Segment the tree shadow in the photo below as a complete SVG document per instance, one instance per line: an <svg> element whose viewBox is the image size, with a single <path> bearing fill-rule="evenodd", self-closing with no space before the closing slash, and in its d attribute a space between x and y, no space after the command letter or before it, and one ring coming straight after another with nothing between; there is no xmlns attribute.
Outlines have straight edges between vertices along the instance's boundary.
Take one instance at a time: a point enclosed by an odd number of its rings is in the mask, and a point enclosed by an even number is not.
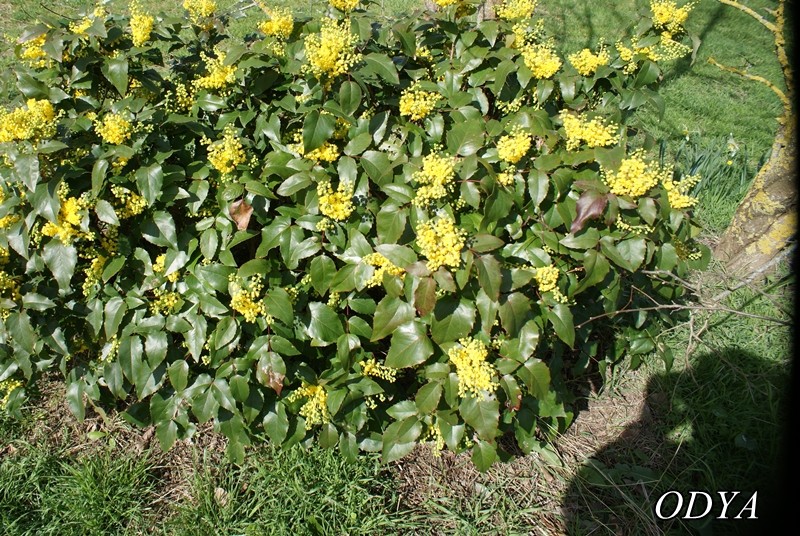
<svg viewBox="0 0 800 536"><path fill-rule="evenodd" d="M645 399L638 418L613 441L585 460L571 481L562 503L562 514L568 534L660 535L687 534L695 535L756 534L790 519L789 478L787 467L790 453L788 440L793 430L783 425L787 419L796 419L787 403L789 369L786 364L774 362L733 347L699 356L691 367L679 372L657 374L648 380ZM690 514L699 519L685 519L691 496L690 491L707 493L711 501L711 510L700 518L709 500L699 493ZM719 492L726 492L727 519L718 519L724 506ZM678 515L671 517L678 505L678 493L682 496L683 503ZM751 520L751 498L755 492L755 520ZM665 495L658 513L666 519L658 519L656 504Z"/></svg>

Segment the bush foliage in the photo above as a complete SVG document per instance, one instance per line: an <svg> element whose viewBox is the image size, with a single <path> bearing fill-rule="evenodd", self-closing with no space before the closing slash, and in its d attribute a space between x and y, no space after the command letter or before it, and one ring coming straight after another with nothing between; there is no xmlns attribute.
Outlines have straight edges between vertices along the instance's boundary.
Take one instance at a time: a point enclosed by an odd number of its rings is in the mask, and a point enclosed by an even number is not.
<svg viewBox="0 0 800 536"><path fill-rule="evenodd" d="M208 421L229 438L229 453L240 460L247 444L260 437L285 446L313 440L352 459L360 451L382 451L386 461L403 457L421 440L459 452L470 448L476 465L487 468L500 454L498 439L508 431L525 453L570 423L578 378L654 351L669 352L655 341L654 305L681 295L676 279L707 261L708 249L694 243L688 192L695 183L646 155L654 143L637 128L633 111L646 104L662 107L659 64L688 53L683 25L690 10L669 0L654 0L625 38L561 58L534 11L536 0L506 0L497 8L498 19L475 22L475 2L436 0L442 9L381 24L356 0L332 0L326 18L295 20L288 11L262 6L263 20L243 42L226 38L226 19L210 0L185 0L185 19L145 13L133 3L128 15L109 14L102 4L79 20L46 19L21 36L15 71L19 101L0 116L0 252L0 373L8 411L19 411L27 384L53 367L65 374L69 407L81 419L87 407L119 403L129 422L154 426L164 449Z"/></svg>

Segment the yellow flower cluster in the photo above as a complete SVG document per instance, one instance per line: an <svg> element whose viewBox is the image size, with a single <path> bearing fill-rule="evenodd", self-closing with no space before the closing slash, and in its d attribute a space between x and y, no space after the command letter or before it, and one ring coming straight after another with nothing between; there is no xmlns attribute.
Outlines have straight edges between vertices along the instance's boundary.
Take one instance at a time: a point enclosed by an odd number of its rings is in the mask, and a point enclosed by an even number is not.
<svg viewBox="0 0 800 536"><path fill-rule="evenodd" d="M554 76L560 68L562 63L550 44L526 44L521 49L522 55L526 65L532 72L535 77L539 79L548 79Z"/></svg>
<svg viewBox="0 0 800 536"><path fill-rule="evenodd" d="M341 11L346 13L352 11L358 4L361 0L329 0L329 4L333 7Z"/></svg>
<svg viewBox="0 0 800 536"><path fill-rule="evenodd" d="M16 389L23 387L23 383L18 380L9 378L0 382L0 390L3 394L2 398L0 398L0 410L4 410L7 406L11 395Z"/></svg>
<svg viewBox="0 0 800 536"><path fill-rule="evenodd" d="M537 4L537 0L503 0L502 4L495 7L495 12L498 17L504 20L510 21L516 19L528 19L532 16Z"/></svg>
<svg viewBox="0 0 800 536"><path fill-rule="evenodd" d="M512 186L515 180L516 168L511 166L496 176L496 180L502 185L508 187Z"/></svg>
<svg viewBox="0 0 800 536"><path fill-rule="evenodd" d="M557 282L559 275L559 271L554 265L548 265L548 266L537 268L534 277L537 283L540 292L549 292L557 289Z"/></svg>
<svg viewBox="0 0 800 536"><path fill-rule="evenodd" d="M176 82L175 85L175 90L167 93L165 105L169 112L185 112L190 110L195 100L194 89L186 83Z"/></svg>
<svg viewBox="0 0 800 536"><path fill-rule="evenodd" d="M497 144L498 155L500 159L511 164L515 164L520 161L530 148L532 143L532 138L530 134L523 131L521 126L515 126L512 130L511 134L501 137Z"/></svg>
<svg viewBox="0 0 800 536"><path fill-rule="evenodd" d="M147 206L146 200L138 194L124 187L115 185L111 187L111 191L117 201L115 209L117 215L119 219L126 219L137 215L144 211Z"/></svg>
<svg viewBox="0 0 800 536"><path fill-rule="evenodd" d="M625 231L630 232L637 235L644 234L652 233L655 229L651 226L646 224L638 225L633 225L629 224L620 217L615 221L616 226Z"/></svg>
<svg viewBox="0 0 800 536"><path fill-rule="evenodd" d="M339 149L333 142L326 141L323 145L313 150L306 154L301 153L304 157L317 163L322 162L332 162L336 161L340 153ZM301 145L301 152L302 150L302 143Z"/></svg>
<svg viewBox="0 0 800 536"><path fill-rule="evenodd" d="M86 235L80 231L80 227L86 207L85 202L80 199L72 197L67 197L68 193L66 183L63 182L59 184L58 194L61 206L57 219L58 223L48 222L41 228L42 235L50 237L57 237L63 244L67 245L71 243L74 238L79 238Z"/></svg>
<svg viewBox="0 0 800 536"><path fill-rule="evenodd" d="M440 217L435 221L430 220L419 223L416 228L416 242L422 253L428 260L427 267L431 272L435 272L440 266L458 267L461 261L461 251L464 246L467 232L456 227L454 220L450 217L445 215Z"/></svg>
<svg viewBox="0 0 800 536"><path fill-rule="evenodd" d="M162 254L157 256L155 261L152 266L153 272L159 274L165 272L165 266L166 254ZM166 279L174 284L178 280L180 275L179 270L175 270L168 275L167 274Z"/></svg>
<svg viewBox="0 0 800 536"><path fill-rule="evenodd" d="M107 143L114 145L120 145L129 139L133 130L132 124L119 114L115 113L109 113L104 116L102 121L95 122L95 129L98 135Z"/></svg>
<svg viewBox="0 0 800 536"><path fill-rule="evenodd" d="M562 110L559 115L563 123L565 130L567 142L566 146L568 150L576 150L583 141L590 147L603 147L613 145L618 142L619 138L618 134L619 126L612 122L606 125L599 117L587 121L585 114L576 115L566 110Z"/></svg>
<svg viewBox="0 0 800 536"><path fill-rule="evenodd" d="M298 413L305 418L305 427L308 429L313 426L328 423L330 420L330 415L327 406L327 393L322 385L309 385L304 382L302 387L291 393L287 398L288 403L292 403L302 398L308 399Z"/></svg>
<svg viewBox="0 0 800 536"><path fill-rule="evenodd" d="M691 51L690 47L672 39L672 35L667 32L661 34L660 43L654 48L650 54L651 59L654 61L671 61L683 57Z"/></svg>
<svg viewBox="0 0 800 536"><path fill-rule="evenodd" d="M415 57L416 59L428 62L432 62L433 58L429 48L423 45L417 45L415 52Z"/></svg>
<svg viewBox="0 0 800 536"><path fill-rule="evenodd" d="M188 11L193 22L196 22L200 19L209 17L213 15L217 8L216 1L214 0L184 0L183 7Z"/></svg>
<svg viewBox="0 0 800 536"><path fill-rule="evenodd" d="M92 26L93 20L87 17L85 17L77 21L74 21L69 24L69 31L81 37L87 37L87 30Z"/></svg>
<svg viewBox="0 0 800 536"><path fill-rule="evenodd" d="M100 244L101 248L106 251L110 255L114 255L117 253L119 245L118 239L119 235L119 227L110 225L101 226Z"/></svg>
<svg viewBox="0 0 800 536"><path fill-rule="evenodd" d="M638 46L637 38L631 38L631 48L620 42L615 43L621 59L627 63L623 70L626 74L630 74L634 72L638 66L637 62L632 60L636 54L641 54L650 60L655 62L662 61L670 61L683 57L691 51L691 48L672 39L672 35L665 31L661 36L659 44L651 46L642 47Z"/></svg>
<svg viewBox="0 0 800 536"><path fill-rule="evenodd" d="M242 144L232 124L227 124L223 131L223 134L221 139L209 144L208 149L208 160L212 167L224 175L232 173L238 166L246 161L246 155ZM207 137L204 141L208 143Z"/></svg>
<svg viewBox="0 0 800 536"><path fill-rule="evenodd" d="M399 104L400 116L409 116L412 121L417 121L426 117L435 107L437 102L442 98L438 93L421 90L419 82L416 82L402 92Z"/></svg>
<svg viewBox="0 0 800 536"><path fill-rule="evenodd" d="M10 214L0 218L0 229L4 229L9 227L15 223L20 220L20 216L17 214Z"/></svg>
<svg viewBox="0 0 800 536"><path fill-rule="evenodd" d="M113 335L110 340L106 342L101 351L99 361L103 363L108 363L113 361L116 356L117 358L120 342L116 335Z"/></svg>
<svg viewBox="0 0 800 536"><path fill-rule="evenodd" d="M100 281L105 265L106 257L102 255L97 255L92 258L91 263L84 271L86 278L82 286L83 295L86 297L90 296L95 285Z"/></svg>
<svg viewBox="0 0 800 536"><path fill-rule="evenodd" d="M4 271L0 270L0 296L18 302L22 299L18 284L14 278Z"/></svg>
<svg viewBox="0 0 800 536"><path fill-rule="evenodd" d="M589 76L593 75L599 66L607 65L610 61L610 57L605 47L602 47L599 52L595 54L590 49L586 48L577 53L568 56L569 61L582 76Z"/></svg>
<svg viewBox="0 0 800 536"><path fill-rule="evenodd" d="M193 85L194 90L197 91L204 89L213 90L218 90L234 83L236 79L235 75L236 69L236 65L223 65L227 55L216 47L215 50L216 57L212 58L204 53L200 54L205 64L205 68L208 74L194 80Z"/></svg>
<svg viewBox="0 0 800 536"><path fill-rule="evenodd" d="M280 39L287 39L292 33L294 26L294 19L290 10L283 8L264 8L265 13L268 15L269 19L260 23L258 27L265 34Z"/></svg>
<svg viewBox="0 0 800 536"><path fill-rule="evenodd" d="M440 7L444 8L452 5L460 1L461 0L434 0L435 4Z"/></svg>
<svg viewBox="0 0 800 536"><path fill-rule="evenodd" d="M149 307L152 315L156 315L160 314L166 316L174 312L176 307L179 303L180 299L180 294L176 292L171 292L158 289L154 289L155 300L151 301Z"/></svg>
<svg viewBox="0 0 800 536"><path fill-rule="evenodd" d="M640 149L623 160L616 172L601 168L603 180L615 195L628 195L635 198L643 196L657 184L669 180L671 172L669 168L662 169L644 159L644 151Z"/></svg>
<svg viewBox="0 0 800 536"><path fill-rule="evenodd" d="M445 443L441 430L437 423L429 425L425 440L433 442L432 448L434 456L439 457L442 450L444 449Z"/></svg>
<svg viewBox="0 0 800 536"><path fill-rule="evenodd" d="M302 139L302 132L298 131L293 134L294 143L288 145L289 149L295 151L301 156L318 164L321 162L335 162L338 158L340 154L339 147L334 143L330 141L326 141L320 146L307 153L305 151ZM336 137L336 131L333 136Z"/></svg>
<svg viewBox="0 0 800 536"><path fill-rule="evenodd" d="M32 67L43 67L47 65L46 54L43 48L46 40L47 34L43 34L24 43L23 44L19 57Z"/></svg>
<svg viewBox="0 0 800 536"><path fill-rule="evenodd" d="M662 184L667 191L670 207L674 209L680 209L689 208L697 204L698 199L688 195L689 190L699 183L701 179L700 175L691 175L683 177L679 182L671 178L671 173L662 178Z"/></svg>
<svg viewBox="0 0 800 536"><path fill-rule="evenodd" d="M663 170L644 160L644 151L640 149L636 151L627 158L623 159L619 169L615 172L601 168L603 179L615 195L628 195L634 198L644 195L660 182L669 179L670 169Z"/></svg>
<svg viewBox="0 0 800 536"><path fill-rule="evenodd" d="M322 214L334 220L342 221L347 219L355 209L352 201L353 193L353 185L350 181L344 180L339 183L335 194L329 181L322 182L317 185L317 192L319 200L319 209Z"/></svg>
<svg viewBox="0 0 800 536"><path fill-rule="evenodd" d="M154 23L154 17L144 13L137 0L131 3L131 32L133 45L136 47L142 47L150 38Z"/></svg>
<svg viewBox="0 0 800 536"><path fill-rule="evenodd" d="M679 8L674 0L650 0L650 7L653 14L653 25L656 29L663 30L672 34L676 34L681 32L690 12L697 2L691 2Z"/></svg>
<svg viewBox="0 0 800 536"><path fill-rule="evenodd" d="M232 283L231 298L231 307L236 311L243 315L246 321L251 322L255 322L258 316L267 316L267 311L266 304L259 297L263 289L262 275L254 275L248 282L245 289L235 281Z"/></svg>
<svg viewBox="0 0 800 536"><path fill-rule="evenodd" d="M3 247L0 247L0 266L7 265L10 259L10 254L9 250Z"/></svg>
<svg viewBox="0 0 800 536"><path fill-rule="evenodd" d="M55 125L56 113L51 103L46 100L28 99L25 108L16 108L10 113L0 108L0 143L27 140L35 141L53 136L55 132Z"/></svg>
<svg viewBox="0 0 800 536"><path fill-rule="evenodd" d="M459 396L464 397L471 395L477 397L481 396L482 391L494 392L499 384L494 379L496 375L496 369L486 361L488 354L488 349L482 341L470 338L463 338L459 340L459 345L448 350L448 358L455 365L459 383L458 388Z"/></svg>
<svg viewBox="0 0 800 536"><path fill-rule="evenodd" d="M363 360L359 362L364 376L370 376L377 377L392 383L396 380L397 369L378 363L374 357L370 357L367 361Z"/></svg>
<svg viewBox="0 0 800 536"><path fill-rule="evenodd" d="M347 73L361 58L361 54L356 53L354 49L358 39L351 31L351 25L349 19L338 22L333 19L324 19L319 34L313 34L306 37L305 42L305 51L308 62L308 69L319 78L328 77L332 78Z"/></svg>
<svg viewBox="0 0 800 536"><path fill-rule="evenodd" d="M422 169L413 173L412 179L422 185L417 191L413 203L418 206L424 207L433 201L444 197L449 193L453 191L454 185L453 180L455 176L454 166L455 162L455 158L450 156L444 156L437 153L433 153L423 157Z"/></svg>
<svg viewBox="0 0 800 536"><path fill-rule="evenodd" d="M404 278L405 276L405 272L402 268L398 267L381 254L377 252L373 252L363 257L363 261L372 266L375 267L375 271L366 284L366 288L371 288L382 284L384 274L387 274Z"/></svg>
<svg viewBox="0 0 800 536"><path fill-rule="evenodd" d="M496 107L500 110L506 114L514 113L518 111L524 102L526 95L521 95L523 96L518 97L511 101L505 102L507 101L497 100L495 103Z"/></svg>

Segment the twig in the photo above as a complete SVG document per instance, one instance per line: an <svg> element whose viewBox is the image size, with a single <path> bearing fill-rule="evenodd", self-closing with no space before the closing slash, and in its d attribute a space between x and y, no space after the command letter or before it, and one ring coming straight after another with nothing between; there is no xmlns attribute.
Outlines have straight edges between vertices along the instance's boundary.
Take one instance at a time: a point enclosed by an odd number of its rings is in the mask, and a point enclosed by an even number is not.
<svg viewBox="0 0 800 536"><path fill-rule="evenodd" d="M737 290L751 283L781 261L795 248L789 247L784 250L763 266L744 279L737 285L732 288L722 292L711 298L711 302L719 302Z"/></svg>
<svg viewBox="0 0 800 536"><path fill-rule="evenodd" d="M598 319L625 313L632 313L644 311L663 310L695 310L725 312L741 316L769 321L784 325L790 326L794 323L782 319L761 315L749 313L714 304L686 305L685 304L664 304L656 306L628 309L613 311L594 316L579 324L574 329L578 329L591 322Z"/></svg>
<svg viewBox="0 0 800 536"><path fill-rule="evenodd" d="M734 0L718 0L722 3L734 7L747 14L751 16L756 20L763 25L769 30L774 33L777 31L777 27L772 23L770 22L750 8L741 4Z"/></svg>
<svg viewBox="0 0 800 536"><path fill-rule="evenodd" d="M775 84L763 77L756 75L752 75L739 69L721 64L709 56L708 62L723 70L731 72L752 80L757 81L765 85L773 91L779 98L787 111L791 109L791 103L789 99Z"/></svg>

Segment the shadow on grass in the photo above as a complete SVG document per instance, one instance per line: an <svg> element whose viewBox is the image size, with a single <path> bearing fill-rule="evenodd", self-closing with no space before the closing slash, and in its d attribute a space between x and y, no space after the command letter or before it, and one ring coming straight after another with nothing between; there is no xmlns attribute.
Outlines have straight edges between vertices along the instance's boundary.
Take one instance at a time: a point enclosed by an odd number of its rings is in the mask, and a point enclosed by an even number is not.
<svg viewBox="0 0 800 536"><path fill-rule="evenodd" d="M693 366L679 372L656 374L648 380L645 403L637 421L626 427L617 440L607 445L586 460L570 483L561 508L570 535L596 534L635 535L685 534L708 535L770 533L763 531L779 520L788 521L791 514L782 507L791 504L787 495L789 478L785 469L788 461L786 417L794 419L786 402L788 370L786 366L734 348L695 357ZM657 519L655 512L658 499L671 489L683 495L683 504L678 516L668 520ZM712 498L712 506L707 515L697 519L682 519L689 505L690 491L705 492ZM677 494L673 493L664 500L660 513L669 518L678 505ZM698 494L691 514L699 517L706 508L706 498ZM755 506L757 520L750 520L751 510L742 511L757 491ZM727 492L727 519L717 519L723 510L719 492Z"/></svg>

